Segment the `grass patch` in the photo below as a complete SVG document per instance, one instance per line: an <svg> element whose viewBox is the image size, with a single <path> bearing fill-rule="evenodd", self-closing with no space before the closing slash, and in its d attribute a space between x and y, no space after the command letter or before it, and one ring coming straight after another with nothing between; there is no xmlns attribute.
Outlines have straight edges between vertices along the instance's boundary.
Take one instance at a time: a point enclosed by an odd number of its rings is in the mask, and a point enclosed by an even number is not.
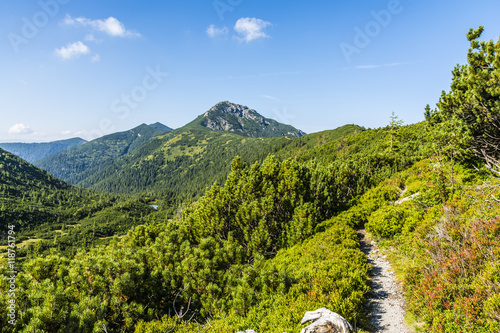
<svg viewBox="0 0 500 333"><path fill-rule="evenodd" d="M120 235L122 236L112 236L99 238L100 240L104 240L113 239L114 237L118 237L116 238L120 239L124 237L126 236L124 235Z"/></svg>
<svg viewBox="0 0 500 333"><path fill-rule="evenodd" d="M22 248L31 244L33 244L37 242L43 240L41 239L29 239L27 240L26 240L18 244L16 244L17 248Z"/></svg>
<svg viewBox="0 0 500 333"><path fill-rule="evenodd" d="M414 314L410 312L407 312L405 316L405 320L408 327L408 328L414 332L418 333L422 333L427 332L425 323L417 319Z"/></svg>

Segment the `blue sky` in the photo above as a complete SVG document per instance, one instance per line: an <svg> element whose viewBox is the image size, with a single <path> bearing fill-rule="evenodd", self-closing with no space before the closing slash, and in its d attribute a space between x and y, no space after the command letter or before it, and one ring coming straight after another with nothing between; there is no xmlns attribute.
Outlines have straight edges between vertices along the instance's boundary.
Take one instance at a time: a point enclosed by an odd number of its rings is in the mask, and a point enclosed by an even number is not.
<svg viewBox="0 0 500 333"><path fill-rule="evenodd" d="M220 101L227 100L253 108L265 116L290 124L309 133L330 129L352 122L370 128L386 126L393 111L407 124L422 121L425 104L436 105L442 90L448 90L453 67L458 63L465 63L468 44L464 34L472 27L485 26L484 38L497 40L500 33L500 2L491 0L476 1L354 0L350 1L178 0L148 1L42 0L38 1L0 1L0 88L1 106L0 141L47 141L79 136L87 139L157 121L174 128L182 126Z"/></svg>

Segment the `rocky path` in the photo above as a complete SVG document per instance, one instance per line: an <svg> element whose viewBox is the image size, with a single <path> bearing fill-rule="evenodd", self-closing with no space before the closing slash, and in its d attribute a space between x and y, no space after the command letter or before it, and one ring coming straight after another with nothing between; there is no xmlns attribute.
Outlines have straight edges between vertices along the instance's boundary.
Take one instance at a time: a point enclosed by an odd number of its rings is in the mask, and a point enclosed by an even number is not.
<svg viewBox="0 0 500 333"><path fill-rule="evenodd" d="M366 230L358 230L358 236L360 239L361 250L368 256L368 262L372 267L371 275L372 277L372 290L367 297L371 314L369 319L375 328L371 333L377 333L381 332L388 333L408 333L412 332L404 325L404 299L400 285L395 278L394 274L389 263L379 251L375 242L365 240Z"/></svg>

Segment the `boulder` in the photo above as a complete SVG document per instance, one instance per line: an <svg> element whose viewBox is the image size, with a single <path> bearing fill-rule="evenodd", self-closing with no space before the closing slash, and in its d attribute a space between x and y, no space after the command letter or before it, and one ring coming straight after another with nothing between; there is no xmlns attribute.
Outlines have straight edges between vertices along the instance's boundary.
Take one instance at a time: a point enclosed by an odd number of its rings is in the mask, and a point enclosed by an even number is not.
<svg viewBox="0 0 500 333"><path fill-rule="evenodd" d="M325 308L321 308L315 311L310 311L306 312L300 324L304 324L308 322L312 322L312 324L302 329L300 333L350 333L354 332L353 328L348 321L338 314L329 310Z"/></svg>

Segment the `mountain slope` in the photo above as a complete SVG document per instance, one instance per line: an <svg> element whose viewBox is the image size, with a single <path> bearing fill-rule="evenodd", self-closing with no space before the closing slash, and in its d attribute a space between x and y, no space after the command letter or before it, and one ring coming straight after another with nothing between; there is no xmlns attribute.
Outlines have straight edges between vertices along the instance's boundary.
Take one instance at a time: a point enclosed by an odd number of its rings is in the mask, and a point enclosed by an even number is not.
<svg viewBox="0 0 500 333"><path fill-rule="evenodd" d="M283 136L290 137L299 137L306 134L292 126L280 123L272 119L266 118L261 115L254 110L244 106L225 101L217 104L191 122L182 128L187 129L208 128L212 130L230 132L249 137L279 137Z"/></svg>
<svg viewBox="0 0 500 333"><path fill-rule="evenodd" d="M15 224L25 227L50 221L57 215L50 211L56 199L54 195L49 201L46 196L68 190L72 187L44 171L28 163L22 159L4 150L0 149L0 231L6 230L8 224ZM7 234L2 233L1 239Z"/></svg>
<svg viewBox="0 0 500 333"><path fill-rule="evenodd" d="M37 168L11 153L8 152L0 148L0 186L2 197L17 197L30 190L46 190L65 189L69 188L69 185L58 179L52 176L44 170Z"/></svg>
<svg viewBox="0 0 500 333"><path fill-rule="evenodd" d="M85 175L95 172L95 168L99 168L114 159L133 151L155 136L166 132L158 129L165 125L157 123L154 127L144 124L130 130L111 134L94 140L79 146L60 152L49 157L35 162L36 165L46 170L53 175L70 183L75 184L86 177Z"/></svg>
<svg viewBox="0 0 500 333"><path fill-rule="evenodd" d="M0 270L5 261L5 256L8 225L13 226L17 243L16 258L20 260L31 252L36 241L40 254L53 248L66 253L74 253L78 247L85 247L94 244L102 244L107 242L109 237L126 233L132 226L149 222L149 214L157 214L146 201L135 198L98 193L72 186L54 177L47 172L32 165L20 158L10 153L0 149Z"/></svg>
<svg viewBox="0 0 500 333"><path fill-rule="evenodd" d="M42 143L0 143L0 148L1 148L13 154L18 156L31 163L41 159L45 158L62 151L78 146L87 142L86 140L79 138L71 138L71 139Z"/></svg>
<svg viewBox="0 0 500 333"><path fill-rule="evenodd" d="M82 187L117 193L140 193L146 191L159 200L161 209L174 213L181 203L197 199L204 190L215 182L223 184L230 169L231 162L236 156L240 156L243 162L250 164L264 160L270 153L281 160L291 157L303 162L317 162L324 165L335 163L341 164L344 171L346 183L350 182L369 187L395 172L409 165L422 154L424 142L420 136L423 132L421 124L401 128L400 133L401 141L397 148L404 152L396 153L396 148L390 153L387 139L390 134L390 129L381 129L366 131L361 127L354 125L347 125L334 130L310 134L299 138L250 138L227 132L204 129L177 130L154 138L139 149L110 163L77 184Z"/></svg>
<svg viewBox="0 0 500 333"><path fill-rule="evenodd" d="M247 138L236 134L205 129L195 129L187 130L180 129L154 138L139 149L108 164L99 171L89 175L76 185L83 187L118 193L134 193L151 190L162 193L164 197L174 199L167 204L172 207L176 206L185 200L191 200L196 197L215 181L223 182L230 169L230 162L237 155L243 156L245 161L252 162L264 158L267 154L275 152L284 145L288 144L289 138L275 138L271 139L253 138Z"/></svg>
<svg viewBox="0 0 500 333"><path fill-rule="evenodd" d="M117 193L136 193L146 191L152 191L165 200L163 208L173 210L184 201L194 200L209 186L214 182L223 183L230 169L231 162L236 156L240 156L244 162L251 164L257 161L261 161L270 154L274 154L281 159L293 156L304 156L305 160L313 159L305 153L328 145L340 138L364 131L364 128L354 125L347 125L337 129L308 135L298 138L247 138L236 134L205 129L177 130L154 138L139 149L118 159L76 184L82 187ZM336 147L332 148L319 153L330 156L334 154Z"/></svg>

